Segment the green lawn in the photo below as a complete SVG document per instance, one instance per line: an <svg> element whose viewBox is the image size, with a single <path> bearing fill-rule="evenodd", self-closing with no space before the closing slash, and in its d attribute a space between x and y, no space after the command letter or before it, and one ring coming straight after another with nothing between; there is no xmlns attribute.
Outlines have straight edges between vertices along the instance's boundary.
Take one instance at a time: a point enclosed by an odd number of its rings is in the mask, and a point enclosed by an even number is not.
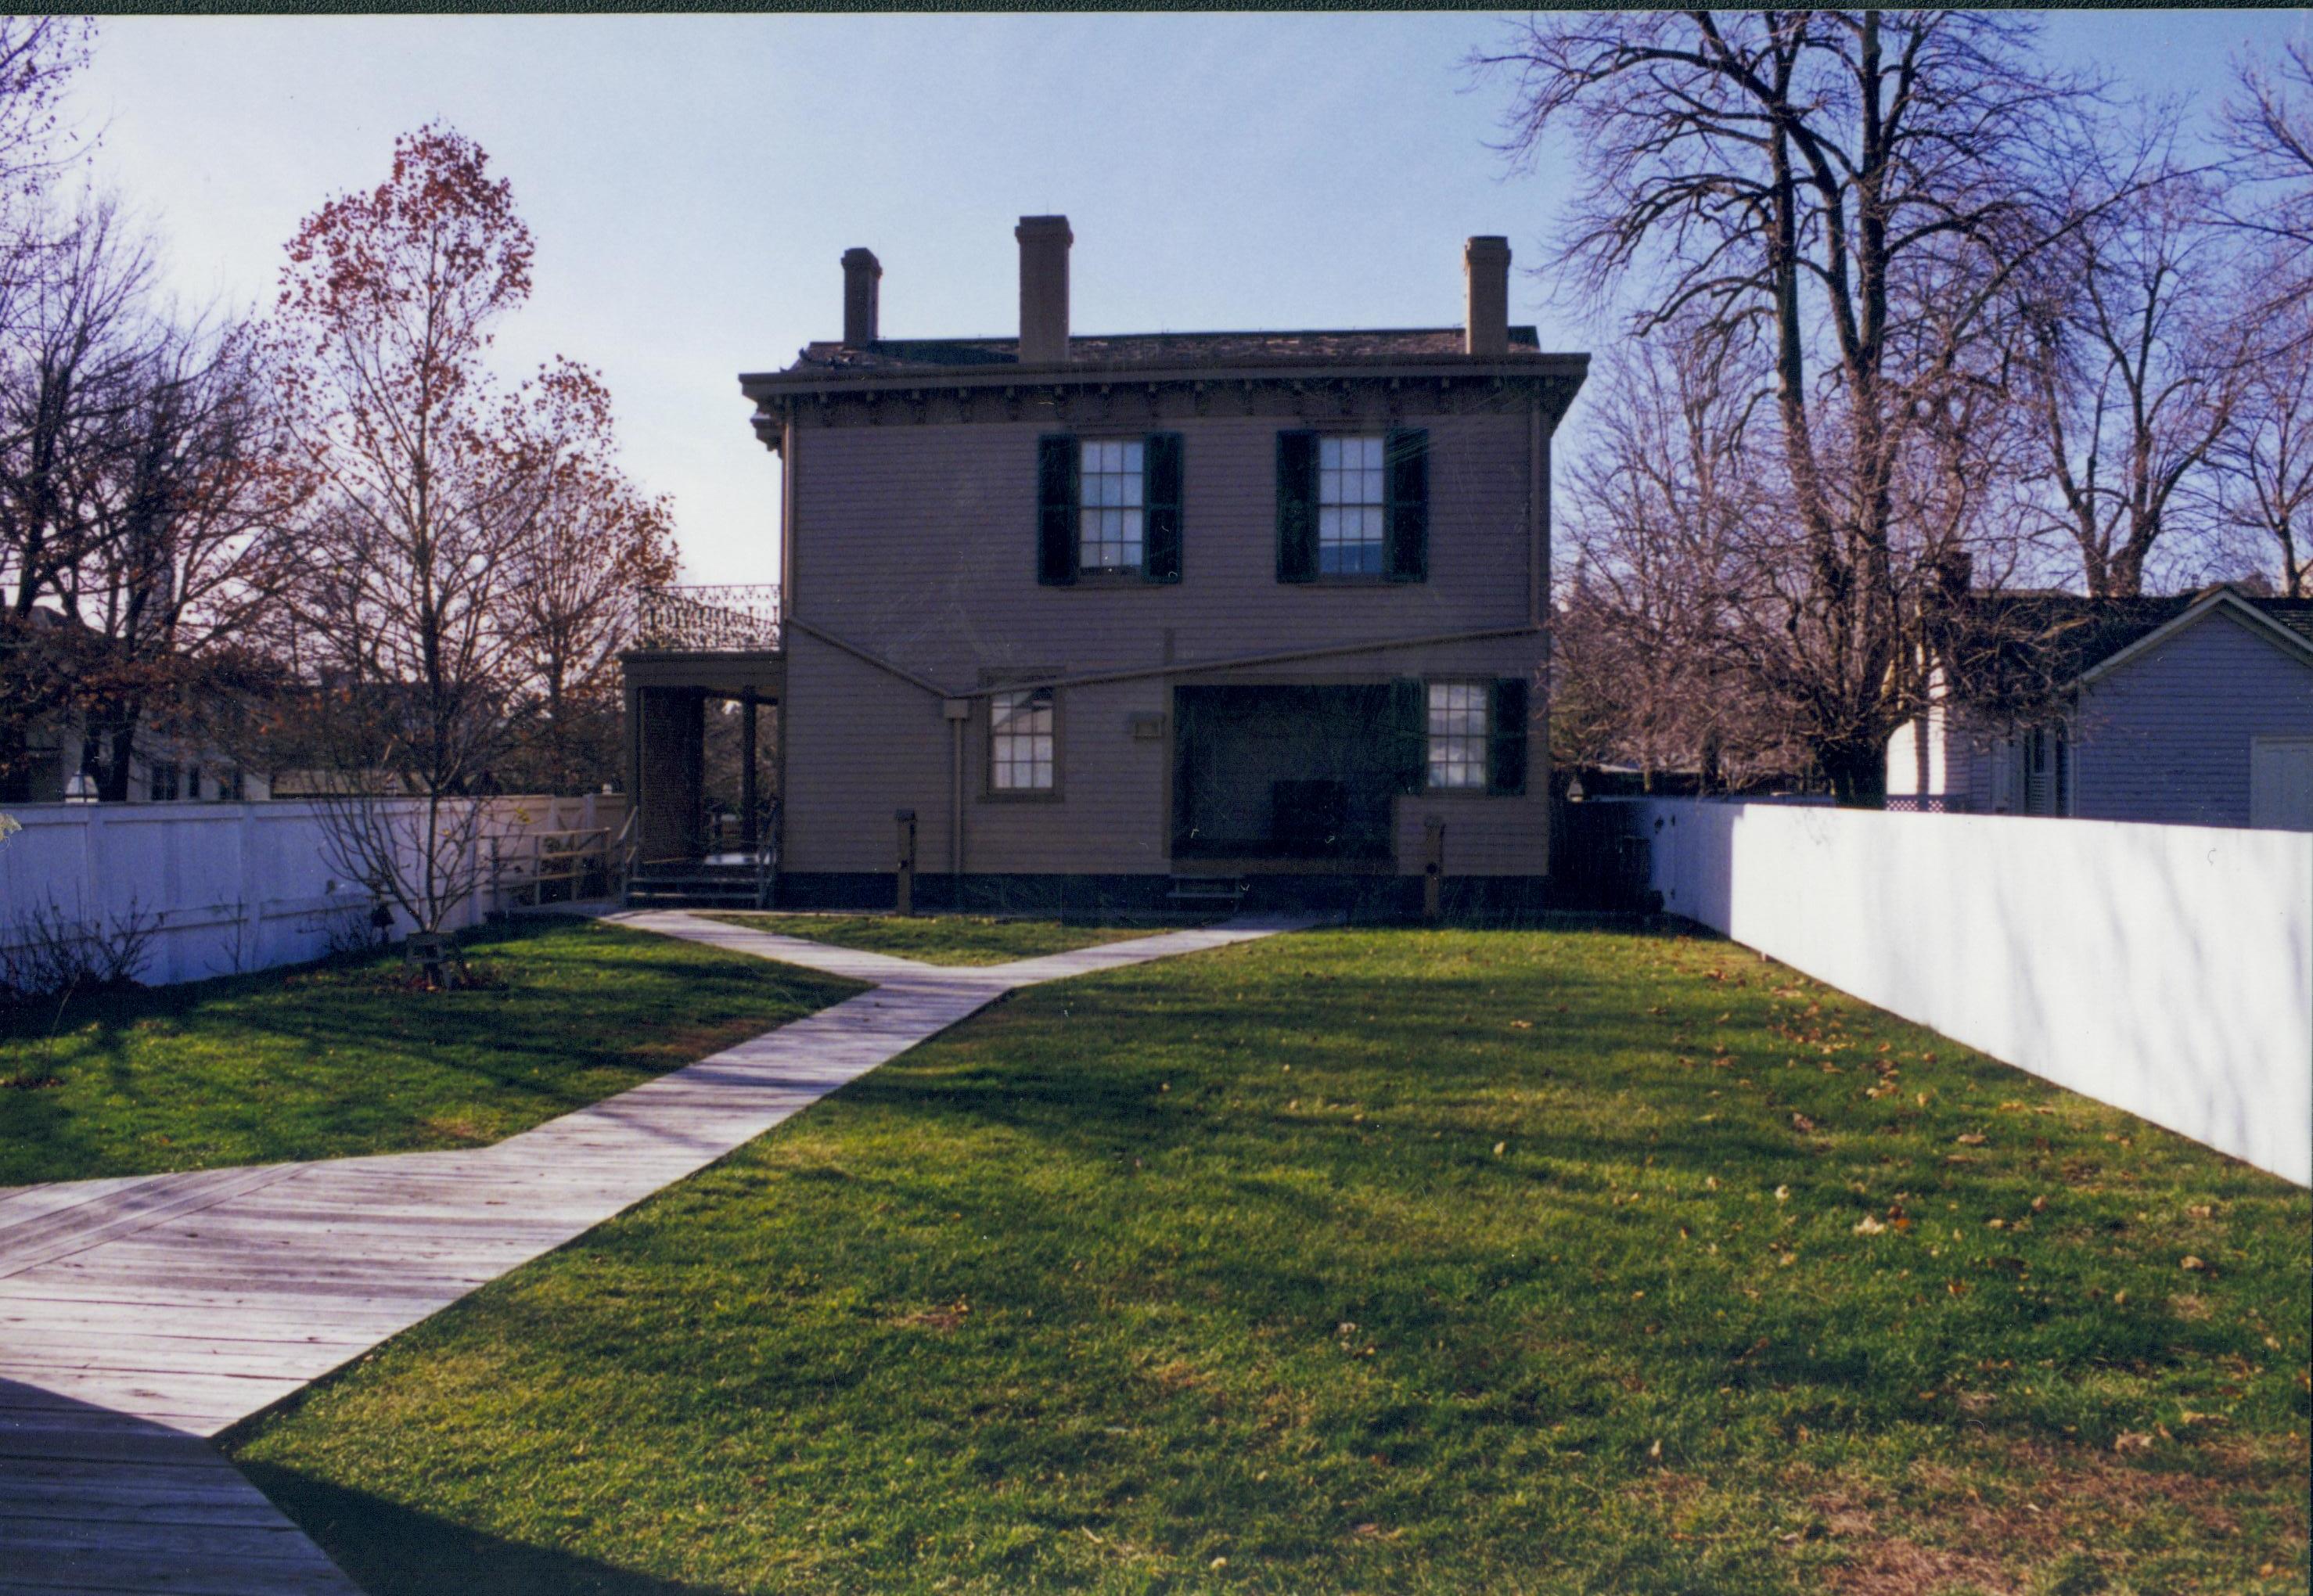
<svg viewBox="0 0 2313 1596"><path fill-rule="evenodd" d="M1121 940L1146 937L1174 927L1074 926L1051 920L1016 920L961 915L908 916L717 913L706 917L752 929L940 965L992 965Z"/></svg>
<svg viewBox="0 0 2313 1596"><path fill-rule="evenodd" d="M1826 991L1728 943L1572 932L1319 931L1030 990L873 1074L717 1165L422 1326L232 1439L233 1455L376 1596L442 1591L677 1596L743 1592L1268 1591L1742 1592L2302 1592L2308 1582L2309 1195Z"/></svg>
<svg viewBox="0 0 2313 1596"><path fill-rule="evenodd" d="M466 947L484 986L448 994L402 990L399 952L75 1001L0 1013L0 1185L489 1143L711 1053L863 989L858 984L690 943L576 921L543 920L471 939Z"/></svg>

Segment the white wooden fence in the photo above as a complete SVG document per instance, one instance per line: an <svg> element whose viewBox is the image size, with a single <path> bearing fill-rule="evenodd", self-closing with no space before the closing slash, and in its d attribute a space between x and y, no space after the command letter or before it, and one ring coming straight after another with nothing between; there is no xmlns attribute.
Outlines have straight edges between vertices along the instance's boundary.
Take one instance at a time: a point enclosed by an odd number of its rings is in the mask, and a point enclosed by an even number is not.
<svg viewBox="0 0 2313 1596"><path fill-rule="evenodd" d="M2063 1086L2094 1096L2302 1184L2313 1184L2313 833L1998 816L1887 813L1689 800L1607 800L1631 809L1629 833L1646 838L1651 884L1665 906L1855 995Z"/></svg>
<svg viewBox="0 0 2313 1596"><path fill-rule="evenodd" d="M333 870L318 806L293 800L263 802L10 806L5 811L22 829L0 840L0 945L14 939L24 916L51 912L82 926L102 926L133 915L153 924L155 931L140 979L160 985L300 961L327 953L335 941L366 931L374 902L367 888ZM576 797L503 797L490 800L489 833L503 865L492 888L462 908L452 928L470 926L520 894L539 855L539 837L600 829L615 837L626 814L626 799L609 794Z"/></svg>

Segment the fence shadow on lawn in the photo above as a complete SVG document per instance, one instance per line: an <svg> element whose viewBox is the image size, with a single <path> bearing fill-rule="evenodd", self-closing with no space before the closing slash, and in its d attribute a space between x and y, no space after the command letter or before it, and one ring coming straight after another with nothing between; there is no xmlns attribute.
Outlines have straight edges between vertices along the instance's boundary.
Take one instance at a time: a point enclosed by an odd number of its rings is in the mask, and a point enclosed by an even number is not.
<svg viewBox="0 0 2313 1596"><path fill-rule="evenodd" d="M444 1592L488 1592L488 1596L732 1596L728 1586L684 1583L546 1547L512 1542L430 1513L361 1491L348 1489L294 1469L251 1461L241 1464L242 1472L299 1526L327 1546L334 1560L370 1596L435 1596Z"/></svg>

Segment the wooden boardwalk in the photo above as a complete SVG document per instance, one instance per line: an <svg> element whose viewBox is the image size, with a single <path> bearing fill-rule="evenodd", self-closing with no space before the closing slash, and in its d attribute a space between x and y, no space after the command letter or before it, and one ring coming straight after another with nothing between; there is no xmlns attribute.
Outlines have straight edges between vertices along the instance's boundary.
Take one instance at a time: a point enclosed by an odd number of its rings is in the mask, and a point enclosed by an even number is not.
<svg viewBox="0 0 2313 1596"><path fill-rule="evenodd" d="M356 1596L353 1583L210 1446L207 1438L774 1127L802 1108L1019 987L1226 945L1310 923L1251 918L987 968L946 968L758 933L669 911L612 916L620 923L874 982L873 990L492 1146L47 1185L0 1191L0 1592L171 1592L180 1596Z"/></svg>

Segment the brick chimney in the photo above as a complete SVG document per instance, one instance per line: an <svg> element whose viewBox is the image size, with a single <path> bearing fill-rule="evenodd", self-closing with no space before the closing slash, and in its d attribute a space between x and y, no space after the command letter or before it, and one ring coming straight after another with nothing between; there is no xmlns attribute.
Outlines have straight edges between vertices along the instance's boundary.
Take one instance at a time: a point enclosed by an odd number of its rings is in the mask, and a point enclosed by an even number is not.
<svg viewBox="0 0 2313 1596"><path fill-rule="evenodd" d="M1020 362L1032 364L1064 363L1069 357L1069 252L1074 240L1065 215L1022 216L1015 232L1020 247Z"/></svg>
<svg viewBox="0 0 2313 1596"><path fill-rule="evenodd" d="M1465 354L1480 356L1499 356L1507 353L1508 280L1511 252L1507 237L1488 235L1470 237L1465 242Z"/></svg>
<svg viewBox="0 0 2313 1596"><path fill-rule="evenodd" d="M841 259L844 274L844 327L842 341L846 346L859 346L875 343L879 336L879 283L882 273L879 262L872 251L863 247L847 250Z"/></svg>

